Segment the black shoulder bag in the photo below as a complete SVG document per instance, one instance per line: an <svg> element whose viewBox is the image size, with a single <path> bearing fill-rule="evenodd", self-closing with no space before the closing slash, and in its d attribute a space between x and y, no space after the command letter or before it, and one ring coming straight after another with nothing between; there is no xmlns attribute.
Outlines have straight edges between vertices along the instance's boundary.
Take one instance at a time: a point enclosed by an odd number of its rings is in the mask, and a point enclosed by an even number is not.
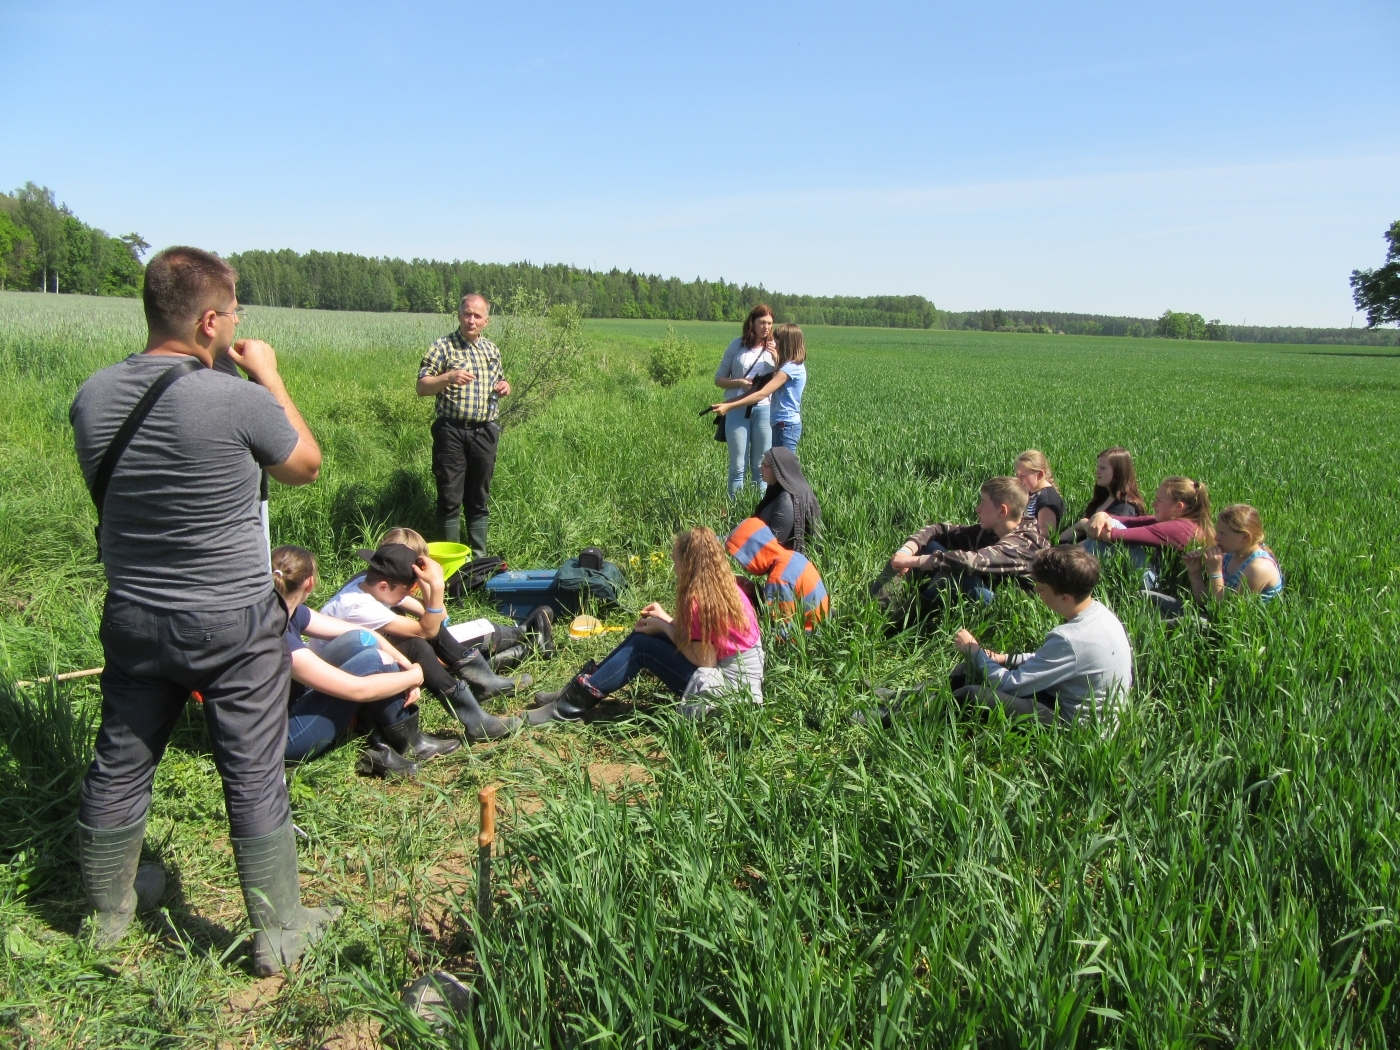
<svg viewBox="0 0 1400 1050"><path fill-rule="evenodd" d="M96 508L98 520L95 530L99 562L101 559L101 521L106 494L114 469L132 439L166 389L181 378L205 366L198 359L187 357L162 373L145 392L121 426L103 456L90 487L90 493Z"/></svg>

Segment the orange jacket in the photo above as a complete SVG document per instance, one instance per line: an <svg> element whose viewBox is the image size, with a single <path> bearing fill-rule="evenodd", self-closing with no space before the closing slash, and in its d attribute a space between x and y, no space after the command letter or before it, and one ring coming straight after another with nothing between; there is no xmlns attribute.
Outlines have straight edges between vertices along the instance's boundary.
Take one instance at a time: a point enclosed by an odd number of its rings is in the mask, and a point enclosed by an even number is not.
<svg viewBox="0 0 1400 1050"><path fill-rule="evenodd" d="M749 518L741 522L726 541L726 549L750 574L768 577L764 597L776 619L790 621L795 617L800 606L804 629L810 631L829 611L829 596L818 571L806 557L779 544L768 525L759 518Z"/></svg>

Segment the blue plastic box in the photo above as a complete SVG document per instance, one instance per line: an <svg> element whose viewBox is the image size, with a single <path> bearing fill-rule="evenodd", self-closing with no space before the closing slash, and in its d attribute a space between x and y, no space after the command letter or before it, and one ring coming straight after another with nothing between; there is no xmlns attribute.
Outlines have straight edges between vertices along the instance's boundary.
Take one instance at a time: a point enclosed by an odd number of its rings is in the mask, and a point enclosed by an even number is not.
<svg viewBox="0 0 1400 1050"><path fill-rule="evenodd" d="M535 570L509 570L498 574L487 581L485 588L501 613L519 622L525 620L538 606L549 605L557 614L577 612L577 595L560 591L556 583L557 569L539 569Z"/></svg>

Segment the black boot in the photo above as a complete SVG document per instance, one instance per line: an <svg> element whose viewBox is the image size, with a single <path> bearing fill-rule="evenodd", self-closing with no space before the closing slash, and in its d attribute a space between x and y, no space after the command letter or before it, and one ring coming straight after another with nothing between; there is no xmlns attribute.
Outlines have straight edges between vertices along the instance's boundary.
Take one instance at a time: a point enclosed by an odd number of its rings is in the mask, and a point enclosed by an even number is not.
<svg viewBox="0 0 1400 1050"><path fill-rule="evenodd" d="M550 606L543 605L536 608L524 622L523 629L526 636L533 636L533 643L539 655L545 659L552 659L556 652L553 634L554 612Z"/></svg>
<svg viewBox="0 0 1400 1050"><path fill-rule="evenodd" d="M478 518L468 519L466 530L469 544L472 550L472 558L483 558L487 553L488 517L484 515Z"/></svg>
<svg viewBox="0 0 1400 1050"><path fill-rule="evenodd" d="M386 743L402 757L421 764L441 755L452 753L461 748L461 739L455 736L446 737L422 732L420 728L420 713L417 708L413 708L394 724L380 729L380 733Z"/></svg>
<svg viewBox="0 0 1400 1050"><path fill-rule="evenodd" d="M456 718L465 726L469 740L476 742L499 739L509 735L521 725L518 718L501 719L489 714L481 708L466 682L460 682L451 694L444 698Z"/></svg>
<svg viewBox="0 0 1400 1050"><path fill-rule="evenodd" d="M533 680L530 675L523 675L516 678L505 678L494 673L479 651L471 648L461 661L449 668L450 673L469 685L474 696L482 700L487 700L497 695L514 692L529 686Z"/></svg>
<svg viewBox="0 0 1400 1050"><path fill-rule="evenodd" d="M553 703L562 697L567 687L567 684L558 690L551 692L536 692L531 700L526 706L531 709L543 707ZM580 670L575 677L590 675L596 671L598 667L596 660L590 659Z"/></svg>
<svg viewBox="0 0 1400 1050"><path fill-rule="evenodd" d="M341 907L307 908L300 904L298 866L292 822L290 818L276 832L257 838L231 838L238 874L254 936L252 947L252 968L258 976L269 976L295 964L307 948L321 939L327 926L342 914Z"/></svg>
<svg viewBox="0 0 1400 1050"><path fill-rule="evenodd" d="M515 644L499 650L487 661L494 672L509 671L522 663L528 655L529 651L525 644Z"/></svg>
<svg viewBox="0 0 1400 1050"><path fill-rule="evenodd" d="M80 872L90 908L85 924L93 931L94 942L100 947L109 948L119 942L135 914L154 909L164 892L166 882L163 870L159 865L139 865L146 823L144 814L140 820L124 828L99 831L78 822L78 856Z"/></svg>
<svg viewBox="0 0 1400 1050"><path fill-rule="evenodd" d="M542 705L526 711L526 719L530 725L541 725L553 721L578 721L586 712L595 707L604 697L583 681L585 675L581 672L569 681L559 692L552 694L538 694L536 698Z"/></svg>
<svg viewBox="0 0 1400 1050"><path fill-rule="evenodd" d="M371 736L357 762L356 769L360 774L396 779L415 776L419 770L419 764L401 753L384 740L381 730L376 730Z"/></svg>

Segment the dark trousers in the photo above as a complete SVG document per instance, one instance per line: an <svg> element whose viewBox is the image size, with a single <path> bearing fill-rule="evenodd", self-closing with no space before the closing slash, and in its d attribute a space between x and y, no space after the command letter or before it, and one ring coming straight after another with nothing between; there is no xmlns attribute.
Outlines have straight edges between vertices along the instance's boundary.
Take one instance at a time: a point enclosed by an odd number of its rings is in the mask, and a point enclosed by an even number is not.
<svg viewBox="0 0 1400 1050"><path fill-rule="evenodd" d="M500 428L496 423L462 423L438 417L432 426L432 470L437 489L437 510L440 521L456 518L464 510L468 522L487 517L489 491L496 459Z"/></svg>
<svg viewBox="0 0 1400 1050"><path fill-rule="evenodd" d="M446 643L435 640L431 642L420 638L388 636L390 643L409 660L418 665L423 670L425 686L444 697L452 692L458 684L458 680L442 665L444 660L450 666L461 660L462 655L452 656L453 652L464 655L465 651L445 629L439 633L439 639L446 637Z"/></svg>
<svg viewBox="0 0 1400 1050"><path fill-rule="evenodd" d="M282 634L288 620L284 605L274 593L243 610L186 612L155 609L108 596L99 632L105 655L102 713L93 760L81 789L80 821L95 830L125 827L140 819L149 808L154 774L176 722L192 691L201 693L213 758L222 778L231 835L239 838L262 837L280 828L290 817L283 767L291 662Z"/></svg>

